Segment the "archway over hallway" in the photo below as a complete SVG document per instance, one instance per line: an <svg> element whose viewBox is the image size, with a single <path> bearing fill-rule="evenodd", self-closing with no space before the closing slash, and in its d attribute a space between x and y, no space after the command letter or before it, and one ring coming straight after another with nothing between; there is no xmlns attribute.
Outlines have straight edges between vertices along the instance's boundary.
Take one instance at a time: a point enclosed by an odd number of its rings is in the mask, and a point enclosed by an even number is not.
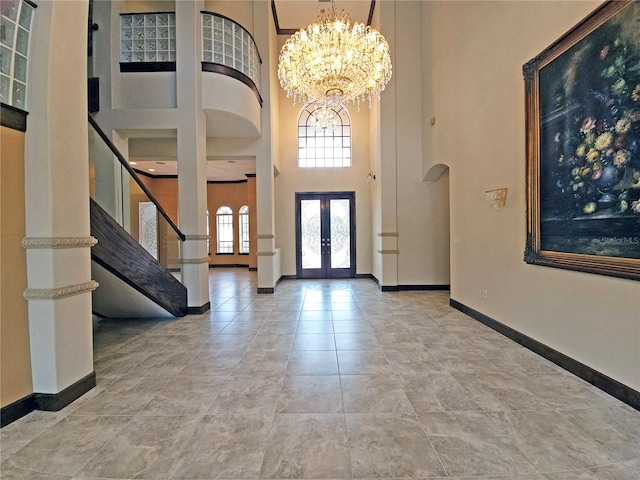
<svg viewBox="0 0 640 480"><path fill-rule="evenodd" d="M444 172L448 171L449 166L445 164L435 164L428 170L424 178L425 181L438 181Z"/></svg>
<svg viewBox="0 0 640 480"><path fill-rule="evenodd" d="M447 211L442 213L447 216L448 220L449 228L446 234L447 239L446 240L448 246L445 250L448 261L448 273L450 289L452 284L451 271L451 245L456 243L456 237L451 235L451 219L450 196L449 190L450 186L449 171L449 165L442 163L437 163L430 167L427 171L424 177L424 181L436 183L437 182L446 182L447 202L439 206L443 210Z"/></svg>

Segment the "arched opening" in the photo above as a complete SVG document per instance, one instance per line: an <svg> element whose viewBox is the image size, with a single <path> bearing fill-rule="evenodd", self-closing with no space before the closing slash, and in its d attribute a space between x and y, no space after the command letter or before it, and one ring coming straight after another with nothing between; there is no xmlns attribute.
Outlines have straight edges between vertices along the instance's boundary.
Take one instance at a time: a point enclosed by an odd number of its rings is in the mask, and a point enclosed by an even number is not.
<svg viewBox="0 0 640 480"><path fill-rule="evenodd" d="M443 193L443 197L448 200L439 205L440 214L445 220L448 227L443 233L441 241L441 257L443 262L442 269L447 268L450 288L453 282L451 275L452 270L451 265L451 246L459 244L459 239L454 235L452 239L451 222L450 197L449 186L449 166L443 163L439 163L432 166L427 172L424 178L425 181L438 184Z"/></svg>

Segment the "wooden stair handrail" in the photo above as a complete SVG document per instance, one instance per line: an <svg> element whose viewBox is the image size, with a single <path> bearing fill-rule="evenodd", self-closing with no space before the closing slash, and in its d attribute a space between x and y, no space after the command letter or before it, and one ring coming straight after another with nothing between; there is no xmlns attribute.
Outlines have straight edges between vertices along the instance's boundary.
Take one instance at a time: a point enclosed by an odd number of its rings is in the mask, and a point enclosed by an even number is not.
<svg viewBox="0 0 640 480"><path fill-rule="evenodd" d="M133 168L128 163L124 157L99 126L90 113L88 116L89 122L95 130L112 152L118 159L121 164L130 174L138 185L152 202L154 203L157 209L166 220L182 241L185 241L186 237L172 220L160 204L151 193L144 183L140 179Z"/></svg>

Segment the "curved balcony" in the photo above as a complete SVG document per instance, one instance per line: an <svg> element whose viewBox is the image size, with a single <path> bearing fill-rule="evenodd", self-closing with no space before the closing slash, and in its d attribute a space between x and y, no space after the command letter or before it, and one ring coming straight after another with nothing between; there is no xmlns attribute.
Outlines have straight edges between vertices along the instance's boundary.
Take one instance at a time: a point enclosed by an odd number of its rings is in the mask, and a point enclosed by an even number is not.
<svg viewBox="0 0 640 480"><path fill-rule="evenodd" d="M260 134L262 100L260 92L261 59L254 39L246 29L231 19L215 13L202 11L201 16L202 41L200 54L202 65L202 107L207 117L207 136L256 136ZM127 72L121 79L123 105L124 109L176 109L176 76L181 73L176 71L176 46L180 33L176 28L175 13L168 12L121 15L121 35L120 72ZM156 72L152 77L140 72Z"/></svg>
<svg viewBox="0 0 640 480"><path fill-rule="evenodd" d="M260 66L262 62L254 40L250 33L240 25L227 17L211 12L202 12L202 55L203 71L211 71L224 74L240 80L252 89L262 105L262 100L260 96Z"/></svg>
<svg viewBox="0 0 640 480"><path fill-rule="evenodd" d="M238 136L239 132L244 136L256 136L260 134L260 126L262 99L260 95L260 70L261 60L254 40L249 32L233 20L213 12L202 12L202 66L203 74L202 83L203 89L202 102L207 118L208 132L215 136ZM250 91L243 86L238 85L238 81L249 87ZM217 73L222 75L212 75L208 73ZM250 92L256 96L253 100Z"/></svg>

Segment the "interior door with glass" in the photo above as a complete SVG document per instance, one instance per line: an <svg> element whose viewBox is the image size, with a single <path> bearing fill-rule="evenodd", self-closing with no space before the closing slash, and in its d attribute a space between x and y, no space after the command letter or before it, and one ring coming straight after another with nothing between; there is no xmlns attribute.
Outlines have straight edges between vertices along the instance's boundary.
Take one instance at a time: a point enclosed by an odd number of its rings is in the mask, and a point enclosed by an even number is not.
<svg viewBox="0 0 640 480"><path fill-rule="evenodd" d="M326 193L296 193L296 248L297 274L298 278L355 278L356 267L355 262L355 192L328 192Z"/></svg>

